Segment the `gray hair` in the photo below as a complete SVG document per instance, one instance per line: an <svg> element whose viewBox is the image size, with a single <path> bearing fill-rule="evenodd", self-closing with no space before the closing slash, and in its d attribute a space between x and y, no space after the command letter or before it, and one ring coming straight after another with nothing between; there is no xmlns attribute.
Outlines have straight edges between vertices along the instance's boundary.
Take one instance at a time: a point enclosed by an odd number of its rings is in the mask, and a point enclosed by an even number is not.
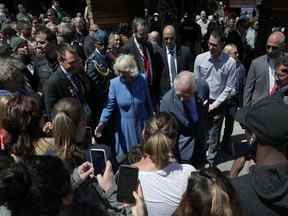
<svg viewBox="0 0 288 216"><path fill-rule="evenodd" d="M195 75L192 72L188 71L183 71L178 74L177 74L175 78L174 83L175 88L179 85L186 85L190 86L193 91L197 90L196 89Z"/></svg>
<svg viewBox="0 0 288 216"><path fill-rule="evenodd" d="M68 43L72 41L75 33L75 29L73 25L69 23L63 23L63 22L58 25L58 32L60 36L64 39L64 42L68 42Z"/></svg>
<svg viewBox="0 0 288 216"><path fill-rule="evenodd" d="M133 77L139 74L136 62L133 56L132 55L124 54L122 55L120 55L116 60L114 66L114 70L116 74L120 74L124 72L131 74L129 75Z"/></svg>
<svg viewBox="0 0 288 216"><path fill-rule="evenodd" d="M146 28L145 21L143 18L139 17L135 17L132 22L132 32L134 33L138 32L137 31L138 26L145 26Z"/></svg>
<svg viewBox="0 0 288 216"><path fill-rule="evenodd" d="M11 57L8 58L4 60L1 60L0 65L0 88L4 88L5 90L5 85L6 85L8 81L13 81L11 80L22 82L24 82L24 76L22 72L22 71L24 68L24 64L19 60L15 58Z"/></svg>

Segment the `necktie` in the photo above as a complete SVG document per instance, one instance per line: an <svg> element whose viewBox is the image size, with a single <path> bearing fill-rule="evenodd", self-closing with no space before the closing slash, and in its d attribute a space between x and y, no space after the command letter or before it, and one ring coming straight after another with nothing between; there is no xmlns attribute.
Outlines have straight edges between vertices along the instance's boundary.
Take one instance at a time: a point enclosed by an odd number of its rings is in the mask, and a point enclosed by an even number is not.
<svg viewBox="0 0 288 216"><path fill-rule="evenodd" d="M151 64L150 60L148 55L149 55L147 50L144 46L143 48L144 60L144 68L148 82L151 83L152 81L152 77Z"/></svg>
<svg viewBox="0 0 288 216"><path fill-rule="evenodd" d="M170 77L171 75L170 79L171 87L173 87L173 83L177 73L176 68L174 56L175 53L174 50L169 50L170 66Z"/></svg>

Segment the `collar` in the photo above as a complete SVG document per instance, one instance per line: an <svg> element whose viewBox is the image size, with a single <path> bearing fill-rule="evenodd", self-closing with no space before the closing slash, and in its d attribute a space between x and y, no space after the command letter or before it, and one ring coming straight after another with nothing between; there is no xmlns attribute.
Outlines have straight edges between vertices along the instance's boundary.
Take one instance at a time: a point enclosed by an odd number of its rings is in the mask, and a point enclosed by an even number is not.
<svg viewBox="0 0 288 216"><path fill-rule="evenodd" d="M174 49L170 49L175 53L176 53L176 49L177 51L176 46L176 45L172 48ZM169 50L171 50L166 46L165 45L166 51L166 53L169 54Z"/></svg>
<svg viewBox="0 0 288 216"><path fill-rule="evenodd" d="M133 39L135 44L137 48L137 49L141 49L141 46L137 40L134 34Z"/></svg>
<svg viewBox="0 0 288 216"><path fill-rule="evenodd" d="M104 57L106 56L100 52L97 48L95 48L95 52L101 56Z"/></svg>
<svg viewBox="0 0 288 216"><path fill-rule="evenodd" d="M208 56L209 56L208 60L213 61L220 61L218 62L222 61L223 57L224 59L224 54L222 50L221 53L217 58L213 58L210 51L208 51Z"/></svg>
<svg viewBox="0 0 288 216"><path fill-rule="evenodd" d="M71 77L72 77L72 74L65 69L61 64L60 67L62 71L66 76Z"/></svg>

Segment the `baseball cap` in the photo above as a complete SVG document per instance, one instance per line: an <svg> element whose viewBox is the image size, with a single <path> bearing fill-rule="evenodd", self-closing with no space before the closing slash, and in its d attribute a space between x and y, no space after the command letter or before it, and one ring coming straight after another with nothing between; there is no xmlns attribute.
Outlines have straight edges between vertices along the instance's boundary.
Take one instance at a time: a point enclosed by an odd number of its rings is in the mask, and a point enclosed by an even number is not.
<svg viewBox="0 0 288 216"><path fill-rule="evenodd" d="M236 112L235 119L243 126L256 135L256 137L264 143L275 147L283 145L288 143L288 105L284 103L283 99L280 93L275 95L266 97L250 107L245 107Z"/></svg>

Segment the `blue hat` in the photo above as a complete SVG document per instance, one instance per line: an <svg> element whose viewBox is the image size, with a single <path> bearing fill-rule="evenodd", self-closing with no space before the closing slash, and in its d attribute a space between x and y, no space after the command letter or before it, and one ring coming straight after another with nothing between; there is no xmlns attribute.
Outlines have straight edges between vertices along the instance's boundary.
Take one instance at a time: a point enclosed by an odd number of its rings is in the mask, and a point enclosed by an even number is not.
<svg viewBox="0 0 288 216"><path fill-rule="evenodd" d="M102 43L107 44L108 40L108 36L106 32L100 29L99 29L95 32L94 37L94 39L99 42Z"/></svg>

